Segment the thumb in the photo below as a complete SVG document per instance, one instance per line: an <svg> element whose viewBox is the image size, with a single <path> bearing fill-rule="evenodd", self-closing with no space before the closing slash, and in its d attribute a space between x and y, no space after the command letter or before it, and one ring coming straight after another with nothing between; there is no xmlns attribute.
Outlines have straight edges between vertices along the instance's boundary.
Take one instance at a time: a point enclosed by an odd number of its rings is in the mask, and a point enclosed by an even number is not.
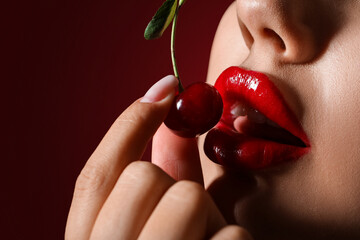
<svg viewBox="0 0 360 240"><path fill-rule="evenodd" d="M203 185L203 177L201 167L198 147L197 143L197 139L193 138L183 138L173 134L163 123L154 136L153 140L152 151L152 162L157 165L161 168L168 174L176 180L189 180L197 182Z"/></svg>

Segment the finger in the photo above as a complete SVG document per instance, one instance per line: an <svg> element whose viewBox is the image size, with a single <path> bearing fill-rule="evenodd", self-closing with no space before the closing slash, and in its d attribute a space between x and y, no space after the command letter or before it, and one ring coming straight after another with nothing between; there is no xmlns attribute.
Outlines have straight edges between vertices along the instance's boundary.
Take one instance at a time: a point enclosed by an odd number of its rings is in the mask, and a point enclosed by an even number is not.
<svg viewBox="0 0 360 240"><path fill-rule="evenodd" d="M220 229L225 226L226 222L210 197L205 191L203 187L197 183L189 181L181 181L174 184L165 194L146 223L138 239L189 239L203 239L211 236Z"/></svg>
<svg viewBox="0 0 360 240"><path fill-rule="evenodd" d="M197 182L203 185L203 177L201 167L198 147L196 138L183 138L173 134L163 123L154 136L153 140L152 153L152 162L157 165L161 168L176 180L189 180Z"/></svg>
<svg viewBox="0 0 360 240"><path fill-rule="evenodd" d="M109 240L116 239L136 239L144 225L161 198L168 189L168 188L176 182L158 167L148 162L143 162L137 161L130 164L123 172L101 210L97 218L91 235L91 239L105 239Z"/></svg>
<svg viewBox="0 0 360 240"><path fill-rule="evenodd" d="M245 229L240 227L241 226L233 225L228 225L218 231L215 235L210 238L210 240L253 240L253 239L249 233Z"/></svg>
<svg viewBox="0 0 360 240"><path fill-rule="evenodd" d="M123 169L131 162L140 159L142 155L147 143L164 119L170 107L174 97L176 87L178 82L173 76L168 76L156 83L145 95L142 99L135 102L119 116L105 136L82 170L77 180L72 203L68 218L66 230L66 237L69 239L88 239L90 232L100 208L109 194Z"/></svg>

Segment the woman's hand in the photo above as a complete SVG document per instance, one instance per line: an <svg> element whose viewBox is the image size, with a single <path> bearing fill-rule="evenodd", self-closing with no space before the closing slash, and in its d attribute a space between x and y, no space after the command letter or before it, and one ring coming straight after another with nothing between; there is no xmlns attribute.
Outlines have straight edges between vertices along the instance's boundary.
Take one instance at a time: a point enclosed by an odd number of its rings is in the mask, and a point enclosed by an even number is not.
<svg viewBox="0 0 360 240"><path fill-rule="evenodd" d="M238 226L227 226L224 219L209 195L202 186L202 177L198 152L195 139L182 139L170 134L165 126L160 128L154 140L154 147L153 160L158 166L148 162L139 161L147 144L162 123L174 98L177 80L169 75L154 85L143 98L138 100L122 113L112 126L88 161L77 179L72 203L67 222L65 238L78 240L87 239L200 239L208 238L219 239L251 239L247 232Z"/></svg>

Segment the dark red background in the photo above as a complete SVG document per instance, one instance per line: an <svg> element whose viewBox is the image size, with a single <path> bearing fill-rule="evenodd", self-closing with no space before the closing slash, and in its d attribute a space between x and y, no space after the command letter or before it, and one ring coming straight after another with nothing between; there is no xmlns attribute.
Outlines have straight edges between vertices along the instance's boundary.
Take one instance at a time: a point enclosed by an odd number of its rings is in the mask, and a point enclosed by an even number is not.
<svg viewBox="0 0 360 240"><path fill-rule="evenodd" d="M2 172L1 235L1 239L62 239L75 180L84 164L116 117L133 101L144 94L149 87L163 76L172 73L170 54L170 31L165 32L164 37L154 41L143 40L143 30L163 0L112 1L88 0L41 0L39 1L18 1L2 5L1 22L1 50L2 113L2 149L3 163ZM188 0L180 13L177 42L177 54L179 69L185 85L192 82L205 80L211 43L219 20L231 0Z"/></svg>

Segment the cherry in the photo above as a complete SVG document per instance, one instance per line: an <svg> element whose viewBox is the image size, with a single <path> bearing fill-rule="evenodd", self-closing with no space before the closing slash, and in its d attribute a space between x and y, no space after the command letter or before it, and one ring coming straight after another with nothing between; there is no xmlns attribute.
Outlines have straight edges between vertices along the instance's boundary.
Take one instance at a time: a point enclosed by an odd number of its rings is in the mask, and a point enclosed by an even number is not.
<svg viewBox="0 0 360 240"><path fill-rule="evenodd" d="M218 91L212 86L203 82L198 82L188 86L184 91L179 75L176 62L175 51L175 35L178 16L178 13L185 0L174 1L170 0L166 0L156 13L146 28L144 35L145 39L155 39L161 37L163 33L172 20L171 43L171 58L175 76L179 81L179 93L176 97L172 105L168 115L164 121L167 127L171 129L176 134L182 137L195 137L209 130L220 120L222 113L223 105L221 97Z"/></svg>
<svg viewBox="0 0 360 240"><path fill-rule="evenodd" d="M188 138L195 137L204 133L211 129L220 120L223 109L223 103L220 95L216 88L204 82L197 82L190 85L182 92L177 95L172 105L169 113L164 122L166 126L179 136Z"/></svg>

